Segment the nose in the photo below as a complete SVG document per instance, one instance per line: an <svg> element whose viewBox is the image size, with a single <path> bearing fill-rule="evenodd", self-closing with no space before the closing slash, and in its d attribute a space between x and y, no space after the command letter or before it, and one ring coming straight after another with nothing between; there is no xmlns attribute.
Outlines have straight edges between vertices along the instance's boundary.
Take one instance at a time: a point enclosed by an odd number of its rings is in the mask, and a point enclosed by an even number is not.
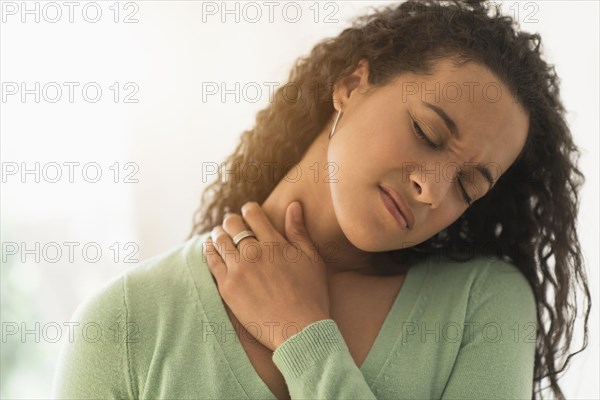
<svg viewBox="0 0 600 400"><path fill-rule="evenodd" d="M440 206L444 198L451 189L453 184L453 180L436 171L431 171L417 170L410 175L411 187L414 192L414 198L419 201L428 205L432 208L436 208Z"/></svg>

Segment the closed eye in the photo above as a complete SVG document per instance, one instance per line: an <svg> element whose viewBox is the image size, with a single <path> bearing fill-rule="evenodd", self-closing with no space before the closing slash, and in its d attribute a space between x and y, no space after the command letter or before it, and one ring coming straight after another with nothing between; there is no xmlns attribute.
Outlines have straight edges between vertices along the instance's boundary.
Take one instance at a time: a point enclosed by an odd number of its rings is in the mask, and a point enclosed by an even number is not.
<svg viewBox="0 0 600 400"><path fill-rule="evenodd" d="M429 139L415 120L411 118L413 129L415 134L419 139L423 141L431 148L437 151L441 151L439 147ZM458 178L458 182L461 188L465 202L470 206L473 201L466 191L461 180Z"/></svg>
<svg viewBox="0 0 600 400"><path fill-rule="evenodd" d="M424 133L422 129L420 127L416 122L415 120L412 120L413 127L416 135L421 139L425 141L432 149L440 151L436 144L431 141Z"/></svg>

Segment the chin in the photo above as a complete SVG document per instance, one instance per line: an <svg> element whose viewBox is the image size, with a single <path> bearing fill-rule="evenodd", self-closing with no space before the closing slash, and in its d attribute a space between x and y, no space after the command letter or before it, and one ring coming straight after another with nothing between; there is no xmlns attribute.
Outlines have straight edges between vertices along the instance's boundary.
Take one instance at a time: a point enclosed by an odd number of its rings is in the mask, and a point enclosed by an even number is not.
<svg viewBox="0 0 600 400"><path fill-rule="evenodd" d="M374 235L372 231L364 231L363 227L352 226L347 229L343 228L341 223L340 225L344 234L350 243L355 247L363 251L370 252L380 252L386 250L381 246L384 244L382 240L379 239L377 235Z"/></svg>
<svg viewBox="0 0 600 400"><path fill-rule="evenodd" d="M339 201L336 197L336 193L333 193L333 208L340 228L347 239L353 246L363 251L372 252L378 252L396 249L389 244L391 238L386 228L372 206L373 202L354 197L339 195L346 200Z"/></svg>

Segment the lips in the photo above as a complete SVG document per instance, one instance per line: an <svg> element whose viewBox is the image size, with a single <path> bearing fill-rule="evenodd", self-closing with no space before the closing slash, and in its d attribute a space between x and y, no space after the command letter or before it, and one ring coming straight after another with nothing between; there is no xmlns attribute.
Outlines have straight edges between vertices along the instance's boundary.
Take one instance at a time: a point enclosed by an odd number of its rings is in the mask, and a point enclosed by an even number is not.
<svg viewBox="0 0 600 400"><path fill-rule="evenodd" d="M399 211L407 222L409 229L413 228L415 221L415 217L407 203L397 191L391 187L386 185L379 185L380 188L392 199Z"/></svg>

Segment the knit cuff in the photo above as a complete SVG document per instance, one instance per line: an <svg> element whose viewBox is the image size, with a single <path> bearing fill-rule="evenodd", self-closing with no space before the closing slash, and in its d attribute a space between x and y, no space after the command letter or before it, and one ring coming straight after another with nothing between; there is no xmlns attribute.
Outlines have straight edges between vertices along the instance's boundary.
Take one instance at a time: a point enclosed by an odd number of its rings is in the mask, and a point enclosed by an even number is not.
<svg viewBox="0 0 600 400"><path fill-rule="evenodd" d="M349 351L338 327L335 321L331 319L324 319L312 323L308 325L303 329L290 337L275 350L272 357L273 361L285 377L297 378L312 367L328 357L332 354L339 351Z"/></svg>

